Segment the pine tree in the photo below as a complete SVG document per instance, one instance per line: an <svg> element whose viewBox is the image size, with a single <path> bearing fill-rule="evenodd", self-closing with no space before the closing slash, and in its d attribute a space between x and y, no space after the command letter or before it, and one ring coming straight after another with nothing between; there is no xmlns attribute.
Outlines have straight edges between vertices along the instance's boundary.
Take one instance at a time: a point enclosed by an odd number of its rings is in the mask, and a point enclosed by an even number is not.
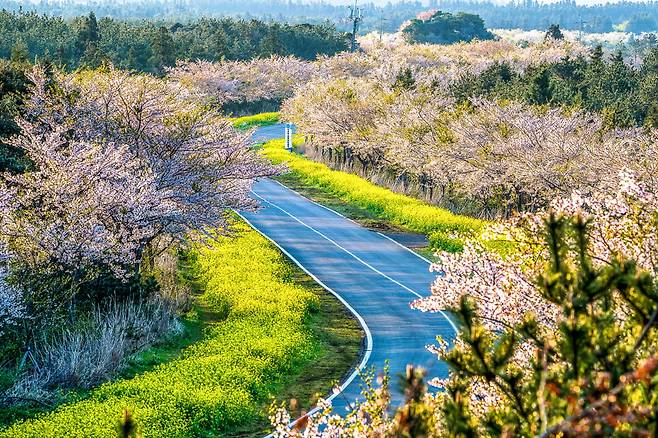
<svg viewBox="0 0 658 438"><path fill-rule="evenodd" d="M227 35L222 26L218 26L218 27L213 36L213 49L215 56L216 60L221 60L227 58L229 54L229 43Z"/></svg>
<svg viewBox="0 0 658 438"><path fill-rule="evenodd" d="M26 43L22 40L18 40L12 47L11 50L10 60L13 62L23 63L29 61L29 49Z"/></svg>
<svg viewBox="0 0 658 438"><path fill-rule="evenodd" d="M585 71L583 80L580 87L583 95L583 102L587 110L599 112L603 111L610 96L607 95L606 89L605 78L606 66L603 57L603 50L601 45L597 45L592 51L590 57L590 61Z"/></svg>
<svg viewBox="0 0 658 438"><path fill-rule="evenodd" d="M658 358L655 354L656 324L658 317L658 287L650 274L638 270L634 262L620 257L605 266L594 266L588 252L588 223L585 219L551 216L546 225L546 241L551 257L545 272L538 280L544 298L561 307L563 316L555 334L542 331L531 316L515 327L508 327L499 333L490 332L480 324L476 307L468 298L463 298L459 307L452 310L459 320L463 344L446 353L445 359L458 376L447 390L447 402L443 409L447 416L446 424L452 436L478 436L482 431L491 436L547 436L587 434L608 435L623 423L630 423L636 434L651 434L658 426L658 414L655 409L658 385ZM493 385L504 397L483 423L475 422L464 399L469 382L480 379ZM534 372L528 379L513 362L513 353L521 342L530 343L539 353L532 363ZM620 302L627 313L622 324L618 317Z"/></svg>
<svg viewBox="0 0 658 438"><path fill-rule="evenodd" d="M166 27L161 26L156 32L151 43L151 50L152 54L150 62L154 72L160 74L164 72L165 67L173 66L176 61L175 44L170 32Z"/></svg>
<svg viewBox="0 0 658 438"><path fill-rule="evenodd" d="M275 23L268 28L266 36L262 40L260 46L259 53L261 57L268 57L274 55L285 55L286 51L285 46L282 41L280 37L280 25Z"/></svg>
<svg viewBox="0 0 658 438"><path fill-rule="evenodd" d="M591 53L590 58L591 62L595 64L603 63L603 49L601 44L597 44L594 48Z"/></svg>
<svg viewBox="0 0 658 438"><path fill-rule="evenodd" d="M544 39L547 40L551 39L554 40L563 40L564 36L560 29L559 24L551 24L548 29L545 35Z"/></svg>
<svg viewBox="0 0 658 438"><path fill-rule="evenodd" d="M92 11L87 17L83 17L80 22L75 45L76 51L80 58L88 48L89 44L97 48L100 41L100 34L98 24L94 13Z"/></svg>
<svg viewBox="0 0 658 438"><path fill-rule="evenodd" d="M78 59L78 65L87 67L96 68L102 64L105 58L103 53L100 48L100 43L101 39L98 24L94 13L92 11L88 16L83 18L78 32L75 47Z"/></svg>
<svg viewBox="0 0 658 438"><path fill-rule="evenodd" d="M406 68L397 75L394 85L394 89L405 90L410 90L415 88L415 81L412 72L410 68Z"/></svg>
<svg viewBox="0 0 658 438"><path fill-rule="evenodd" d="M529 72L529 84L526 97L529 102L534 104L543 105L550 103L552 99L551 80L551 74L549 66L541 66L530 74Z"/></svg>
<svg viewBox="0 0 658 438"><path fill-rule="evenodd" d="M658 128L658 101L654 100L649 104L648 108L647 113L644 120L644 126L649 129L654 128Z"/></svg>

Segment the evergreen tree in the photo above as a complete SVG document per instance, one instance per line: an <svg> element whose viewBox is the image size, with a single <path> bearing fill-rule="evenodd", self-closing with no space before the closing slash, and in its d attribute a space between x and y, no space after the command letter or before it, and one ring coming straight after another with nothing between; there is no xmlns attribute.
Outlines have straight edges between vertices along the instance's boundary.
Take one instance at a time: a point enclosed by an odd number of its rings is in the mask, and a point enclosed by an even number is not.
<svg viewBox="0 0 658 438"><path fill-rule="evenodd" d="M228 37L222 26L218 26L213 35L213 45L214 59L221 60L227 57L229 53L229 42Z"/></svg>
<svg viewBox="0 0 658 438"><path fill-rule="evenodd" d="M538 68L533 72L528 74L529 78L529 82L528 89L526 93L526 98L530 103L542 105L550 103L552 99L551 74L549 66L543 65Z"/></svg>
<svg viewBox="0 0 658 438"><path fill-rule="evenodd" d="M603 49L601 44L597 44L591 52L590 61L594 64L602 64L603 62Z"/></svg>
<svg viewBox="0 0 658 438"><path fill-rule="evenodd" d="M410 90L415 88L415 81L413 77L413 74L410 68L406 68L401 72L397 76L394 85L394 89L405 90Z"/></svg>
<svg viewBox="0 0 658 438"><path fill-rule="evenodd" d="M89 42L86 46L84 51L79 61L80 66L94 69L100 67L102 64L107 63L107 58L94 42Z"/></svg>
<svg viewBox="0 0 658 438"><path fill-rule="evenodd" d="M259 52L261 57L268 57L274 55L285 55L286 51L285 46L280 38L281 28L279 24L275 23L268 28L266 36L262 40L260 44L260 48Z"/></svg>
<svg viewBox="0 0 658 438"><path fill-rule="evenodd" d="M462 299L459 307L452 310L458 319L463 343L445 354L445 358L458 377L447 390L445 413L450 436L478 436L483 429L488 436L610 436L621 423L631 423L636 436L651 436L658 426L658 413L655 409L658 380L655 376L658 366L658 358L655 354L656 322L658 315L658 290L655 280L646 272L639 271L633 261L619 258L608 264L595 267L588 253L588 223L584 218L552 217L546 223L546 242L551 258L545 273L537 280L545 299L561 307L564 316L555 333L541 332L531 317L514 327L507 327L500 333L494 333L483 327L478 319L477 310L468 298ZM470 381L487 381L496 387L503 397L483 423L476 423L470 414L465 389ZM533 361L534 374L529 378L524 378L514 363L513 350L525 341L541 352ZM629 305L623 325L618 319L621 303Z"/></svg>
<svg viewBox="0 0 658 438"><path fill-rule="evenodd" d="M88 16L81 19L77 33L76 42L75 46L79 56L82 56L87 51L89 46L97 47L100 40L100 34L98 24L94 13L92 11Z"/></svg>
<svg viewBox="0 0 658 438"><path fill-rule="evenodd" d="M83 18L80 24L77 35L75 47L78 57L78 65L88 67L95 68L101 65L105 57L99 47L99 44L101 39L98 24L94 13L92 11L88 16Z"/></svg>
<svg viewBox="0 0 658 438"><path fill-rule="evenodd" d="M545 35L545 40L551 39L556 40L563 40L564 36L560 29L559 24L551 24L548 29Z"/></svg>
<svg viewBox="0 0 658 438"><path fill-rule="evenodd" d="M581 89L583 94L583 102L586 110L597 112L601 112L605 107L609 98L606 94L606 88L604 83L604 79L606 68L603 57L603 50L601 45L597 45L592 51L590 57L590 61L584 74L583 81L581 85Z"/></svg>
<svg viewBox="0 0 658 438"><path fill-rule="evenodd" d="M477 15L462 13L452 14L440 11L438 11L426 20L420 19L412 19L402 30L403 33L410 42L421 43L449 44L461 41L470 41L474 39L485 40L493 39L494 37L486 28L481 17Z"/></svg>
<svg viewBox="0 0 658 438"><path fill-rule="evenodd" d="M637 73L626 64L620 51L613 55L613 56L602 77L603 93L605 97L604 104L607 110L608 118L608 126L612 128L616 126L625 127L635 126L641 119L641 107L636 100L638 90Z"/></svg>
<svg viewBox="0 0 658 438"><path fill-rule="evenodd" d="M64 46L60 44L59 46L58 44L56 51L55 50L56 56L56 61L59 66L60 67L64 67L66 63L66 50Z"/></svg>
<svg viewBox="0 0 658 438"><path fill-rule="evenodd" d="M175 43L168 29L164 26L160 26L151 43L151 48L152 56L150 60L150 63L155 73L162 74L165 68L171 66L175 65L176 60Z"/></svg>
<svg viewBox="0 0 658 438"><path fill-rule="evenodd" d="M29 49L27 45L23 40L19 40L12 46L10 58L11 62L18 62L20 63L29 61Z"/></svg>
<svg viewBox="0 0 658 438"><path fill-rule="evenodd" d="M4 144L3 140L18 133L19 129L15 121L15 117L19 114L23 106L23 99L27 91L29 82L26 76L26 72L31 67L28 63L20 62L9 62L4 60L0 60L0 172L9 171L15 172L23 170L26 165L23 152L13 147Z"/></svg>
<svg viewBox="0 0 658 438"><path fill-rule="evenodd" d="M644 119L644 126L647 128L658 128L658 100L653 100L648 107L647 113Z"/></svg>

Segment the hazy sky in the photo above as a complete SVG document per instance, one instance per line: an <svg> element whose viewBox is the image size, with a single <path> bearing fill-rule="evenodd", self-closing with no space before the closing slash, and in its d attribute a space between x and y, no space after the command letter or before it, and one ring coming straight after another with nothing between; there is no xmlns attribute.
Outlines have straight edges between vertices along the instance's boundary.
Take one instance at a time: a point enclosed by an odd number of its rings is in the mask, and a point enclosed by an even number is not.
<svg viewBox="0 0 658 438"><path fill-rule="evenodd" d="M576 4L586 5L590 5L608 3L615 3L620 0L576 0ZM357 0L361 3L373 3L383 5L389 3L395 3L402 0ZM354 3L354 0L325 0L323 1L337 5L349 5ZM101 4L103 2L128 3L134 0L100 0ZM507 3L511 0L489 0L495 3ZM91 2L88 0L74 0L75 3L81 3L83 4ZM539 0L543 3L552 3L560 0ZM42 0L26 0L26 3L37 3ZM633 2L641 2L646 0L626 0ZM423 4L427 4L429 0L421 0ZM316 0L307 0L306 2L311 3ZM194 0L186 0L192 3L194 3ZM181 0L168 0L178 2ZM474 0L478 2L482 0ZM98 2L99 0L94 0Z"/></svg>

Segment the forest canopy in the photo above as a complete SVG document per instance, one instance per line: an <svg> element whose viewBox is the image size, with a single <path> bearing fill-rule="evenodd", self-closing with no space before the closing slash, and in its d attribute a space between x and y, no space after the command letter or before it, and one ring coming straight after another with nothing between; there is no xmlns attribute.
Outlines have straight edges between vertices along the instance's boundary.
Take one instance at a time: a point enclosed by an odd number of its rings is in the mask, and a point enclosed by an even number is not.
<svg viewBox="0 0 658 438"><path fill-rule="evenodd" d="M71 70L81 67L97 67L103 64L112 64L119 68L159 74L179 60L246 60L274 56L294 56L308 60L314 60L318 54L332 55L347 48L347 35L337 31L332 24L293 24L224 18L204 18L183 23L170 21L142 20L127 21L110 18L97 18L93 12L88 15L67 19L32 13L14 13L0 10L0 58L28 61L46 60Z"/></svg>
<svg viewBox="0 0 658 438"><path fill-rule="evenodd" d="M129 2L100 1L88 2L75 2L64 0L43 0L39 2L24 2L16 0L0 0L0 9L16 12L20 10L70 18L95 12L98 17L110 17L118 19L152 19L176 21L184 21L205 16L284 21L292 23L313 23L320 24L330 20L340 31L351 32L351 25L346 19L349 11L344 6L322 1L305 2L298 0L243 0L239 2L232 0L133 0ZM638 2L626 1L588 5L578 4L574 1L542 2L527 0L520 2L504 2L449 0L432 0L428 6L452 13L462 12L480 15L489 29L504 28L517 28L525 30L546 29L551 24L559 24L562 29L589 32L610 32L616 28L636 32L655 32L658 19L658 4L654 2ZM413 18L428 7L426 3L417 1L382 2L378 5L363 0L358 2L364 12L361 30L364 34L373 31L394 32L406 21Z"/></svg>

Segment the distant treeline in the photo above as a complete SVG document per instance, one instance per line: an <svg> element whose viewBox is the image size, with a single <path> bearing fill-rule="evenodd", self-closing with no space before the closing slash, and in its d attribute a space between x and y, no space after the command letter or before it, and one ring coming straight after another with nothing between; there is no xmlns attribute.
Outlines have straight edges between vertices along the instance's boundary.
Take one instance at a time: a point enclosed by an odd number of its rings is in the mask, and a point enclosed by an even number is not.
<svg viewBox="0 0 658 438"><path fill-rule="evenodd" d="M347 48L348 37L330 24L291 24L227 18L203 18L181 22L170 20L121 20L107 17L97 19L94 13L69 19L55 16L41 15L34 12L16 12L0 11L0 58L22 61L46 60L70 70L83 66L96 67L104 63L111 63L120 68L160 74L166 67L174 65L177 60L217 60L221 59L244 60L275 55L290 55L309 60L315 59L318 54L332 55Z"/></svg>
<svg viewBox="0 0 658 438"><path fill-rule="evenodd" d="M572 0L564 0L554 3L542 3L532 0L523 0L517 4L496 4L489 2L475 2L459 0L431 0L430 4L434 7L449 12L460 11L472 13L476 13L482 17L489 28L518 28L526 30L539 29L546 29L552 24L559 24L561 28L565 29L599 33L621 30L632 32L653 32L658 30L658 2L633 2L627 1L588 6L578 5Z"/></svg>
<svg viewBox="0 0 658 438"><path fill-rule="evenodd" d="M141 0L120 3L108 0L99 0L83 3L70 0L43 0L34 4L13 0L0 0L0 8L12 11L23 9L56 16L72 17L87 14L93 10L99 17L110 17L124 19L162 19L183 21L204 16L227 16L299 23L321 23L328 20L334 23L339 30L346 31L351 30L347 18L349 10L345 7L323 2L304 2L297 0ZM546 29L550 24L559 24L563 29L580 30L587 32L608 32L616 28L636 32L658 31L658 2L633 2L627 1L590 6L578 5L572 0L544 4L531 0L521 0L504 4L496 4L489 1L459 0L430 0L430 7L447 12L466 12L480 15L488 28ZM365 32L382 30L386 32L397 31L401 24L429 7L418 1L406 1L378 6L365 1L359 1L365 15L360 31Z"/></svg>

